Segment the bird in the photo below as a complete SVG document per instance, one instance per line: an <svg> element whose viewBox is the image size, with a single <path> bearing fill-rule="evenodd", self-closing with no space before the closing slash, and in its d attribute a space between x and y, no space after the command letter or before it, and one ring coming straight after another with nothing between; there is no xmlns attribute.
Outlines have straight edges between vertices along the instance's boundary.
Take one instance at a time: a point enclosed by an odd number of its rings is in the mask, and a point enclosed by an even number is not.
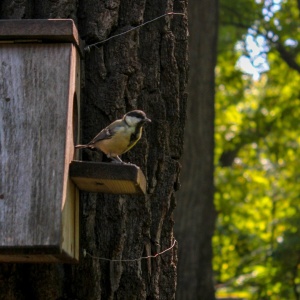
<svg viewBox="0 0 300 300"><path fill-rule="evenodd" d="M76 149L82 149L84 148L101 150L109 158L114 162L120 163L124 163L119 156L125 153L135 146L140 139L142 135L142 130L145 123L149 123L151 121L142 110L134 110L125 114L122 118L115 121L99 132L88 144L80 145L75 146Z"/></svg>

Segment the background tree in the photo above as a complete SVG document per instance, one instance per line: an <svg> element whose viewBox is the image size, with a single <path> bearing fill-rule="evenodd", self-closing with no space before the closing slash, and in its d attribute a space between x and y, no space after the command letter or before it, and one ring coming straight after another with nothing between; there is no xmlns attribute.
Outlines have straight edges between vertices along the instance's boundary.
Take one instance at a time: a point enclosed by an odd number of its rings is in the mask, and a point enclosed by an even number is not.
<svg viewBox="0 0 300 300"><path fill-rule="evenodd" d="M144 110L152 120L152 124L146 130L142 139L134 149L122 159L138 164L146 175L148 185L147 196L133 197L129 196L82 193L80 206L81 222L80 246L94 256L115 259L132 259L157 253L169 247L174 242L173 227L173 212L175 205L175 189L180 168L179 163L183 146L183 126L185 117L187 59L187 17L165 18L91 49L90 53L85 53L82 70L83 79L82 108L82 134L83 142L87 142L102 128L128 111L137 108ZM0 299L130 299L175 299L177 253L175 248L154 260L145 260L127 263L112 263L81 256L79 265L35 264L2 264L0 268ZM172 10L186 13L186 1L173 0L105 1L96 0L20 1L3 0L0 4L0 18L72 18L78 26L81 38L88 44L103 40L108 37L125 31ZM86 151L84 159L91 159L90 154ZM101 159L98 154L93 159Z"/></svg>
<svg viewBox="0 0 300 300"><path fill-rule="evenodd" d="M212 253L211 240L214 228L215 214L213 203L214 141L214 70L216 62L217 49L218 9L218 1L206 0L191 0L189 4L189 30L190 34L189 43L189 54L190 72L188 90L189 96L187 122L185 134L185 148L182 162L183 170L181 178L182 186L178 194L178 206L175 212L176 220L175 228L179 243L178 284L177 299L200 299L207 300L214 299L214 290L212 278Z"/></svg>
<svg viewBox="0 0 300 300"><path fill-rule="evenodd" d="M216 129L216 188L215 201L219 215L214 243L215 258L214 267L219 290L218 295L240 296L247 299L300 299L299 247L300 243L299 234L300 227L299 210L299 168L298 159L300 146L298 125L300 101L299 84L299 8L297 1L245 1L232 5L226 1L221 2L221 21L219 45L220 52L217 70Z"/></svg>

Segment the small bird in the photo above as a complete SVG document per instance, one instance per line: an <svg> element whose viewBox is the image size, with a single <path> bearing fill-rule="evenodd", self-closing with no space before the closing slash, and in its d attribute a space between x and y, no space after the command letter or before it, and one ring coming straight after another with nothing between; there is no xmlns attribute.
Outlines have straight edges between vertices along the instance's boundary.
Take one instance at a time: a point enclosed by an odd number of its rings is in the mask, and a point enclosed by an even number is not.
<svg viewBox="0 0 300 300"><path fill-rule="evenodd" d="M138 142L142 135L142 129L144 124L151 121L142 110L134 110L125 114L122 119L118 119L102 130L86 145L76 145L75 148L78 149L87 148L100 150L104 153L115 162L124 163L119 156L132 148Z"/></svg>

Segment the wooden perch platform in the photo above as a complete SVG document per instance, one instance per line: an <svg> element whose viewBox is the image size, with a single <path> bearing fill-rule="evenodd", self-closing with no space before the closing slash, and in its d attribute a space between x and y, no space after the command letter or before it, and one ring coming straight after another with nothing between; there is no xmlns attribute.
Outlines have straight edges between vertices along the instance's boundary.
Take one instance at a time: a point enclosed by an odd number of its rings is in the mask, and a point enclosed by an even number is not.
<svg viewBox="0 0 300 300"><path fill-rule="evenodd" d="M69 168L70 177L80 190L91 192L118 194L146 194L146 180L144 175L140 168L135 165L129 164L102 163L96 162L76 161L72 161Z"/></svg>

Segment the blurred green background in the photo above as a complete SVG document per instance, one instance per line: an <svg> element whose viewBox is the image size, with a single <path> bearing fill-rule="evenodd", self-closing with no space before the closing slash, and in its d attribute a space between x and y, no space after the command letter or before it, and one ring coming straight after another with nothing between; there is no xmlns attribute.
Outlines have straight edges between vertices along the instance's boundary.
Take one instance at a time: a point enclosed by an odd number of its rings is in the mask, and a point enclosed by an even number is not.
<svg viewBox="0 0 300 300"><path fill-rule="evenodd" d="M300 133L299 125L300 115L300 55L299 51L300 31L300 1L293 0L277 1L240 0L236 1L220 0L220 7L218 61L216 70L215 171L215 203L218 214L215 234L213 239L214 255L214 274L218 298L235 297L241 299L300 299L300 183Z"/></svg>

